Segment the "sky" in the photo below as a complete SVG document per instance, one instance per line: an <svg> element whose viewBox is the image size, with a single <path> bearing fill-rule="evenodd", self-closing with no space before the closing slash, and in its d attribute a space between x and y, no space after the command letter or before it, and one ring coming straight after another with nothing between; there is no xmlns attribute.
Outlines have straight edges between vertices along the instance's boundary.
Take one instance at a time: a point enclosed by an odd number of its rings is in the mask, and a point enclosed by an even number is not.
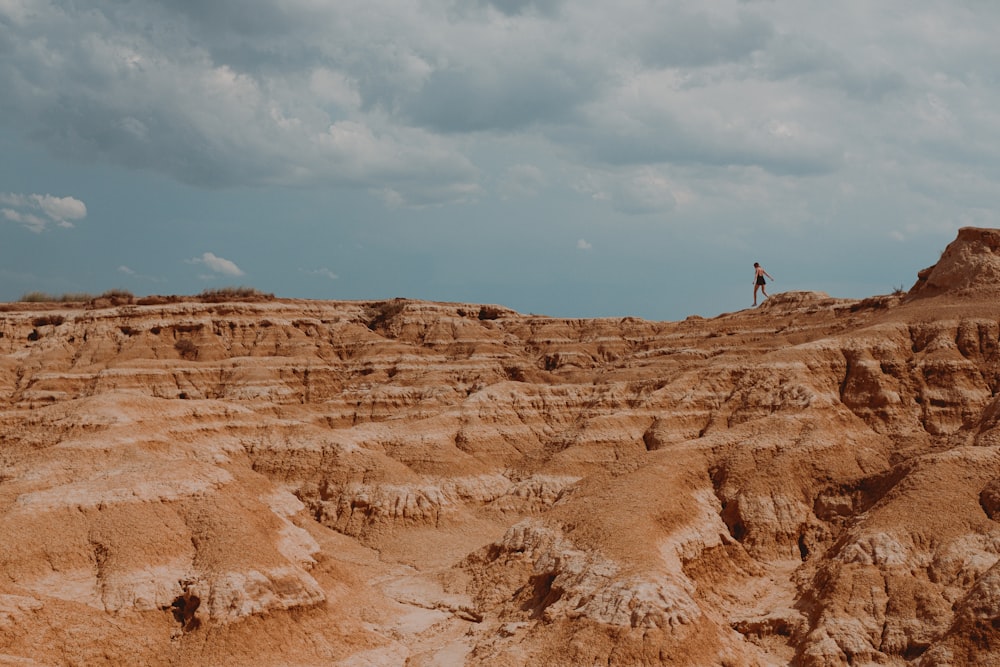
<svg viewBox="0 0 1000 667"><path fill-rule="evenodd" d="M839 298L862 298L912 286L919 270L933 264L962 226L1000 227L1000 4L992 0L756 0L0 0L0 300L13 301L30 292L73 293L195 294L210 288L246 286L281 297L344 300L404 298L506 305L520 312L563 317L639 317L656 320L709 317L750 307L755 260L775 278L768 291L818 290Z"/></svg>

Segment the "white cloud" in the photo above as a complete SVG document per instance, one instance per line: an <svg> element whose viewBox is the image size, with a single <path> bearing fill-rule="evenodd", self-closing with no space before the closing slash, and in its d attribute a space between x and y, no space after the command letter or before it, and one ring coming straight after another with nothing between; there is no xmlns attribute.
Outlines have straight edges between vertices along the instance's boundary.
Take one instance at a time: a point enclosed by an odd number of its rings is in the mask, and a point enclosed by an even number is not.
<svg viewBox="0 0 1000 667"><path fill-rule="evenodd" d="M579 250L587 251L592 249L592 244L584 239L581 238L577 241L576 246Z"/></svg>
<svg viewBox="0 0 1000 667"><path fill-rule="evenodd" d="M14 210L5 208L0 211L7 220L21 224L30 230L40 234L45 228L46 224L46 220L34 215L20 213Z"/></svg>
<svg viewBox="0 0 1000 667"><path fill-rule="evenodd" d="M312 270L306 270L304 271L307 275L326 278L331 280L335 280L340 277L335 273L326 267Z"/></svg>
<svg viewBox="0 0 1000 667"><path fill-rule="evenodd" d="M0 211L6 219L20 224L37 233L44 231L50 224L69 229L74 226L73 221L85 218L87 214L86 204L73 197L59 197L48 194L28 194L0 193L0 205L6 205Z"/></svg>
<svg viewBox="0 0 1000 667"><path fill-rule="evenodd" d="M33 195L34 200L37 202L39 207L53 220L61 224L72 225L69 221L83 219L87 214L87 209L83 202L72 197L54 197L50 195Z"/></svg>
<svg viewBox="0 0 1000 667"><path fill-rule="evenodd" d="M237 277L245 275L244 271L239 268L235 263L230 260L217 256L210 252L205 252L200 257L187 260L188 263L203 265L214 273L233 277Z"/></svg>
<svg viewBox="0 0 1000 667"><path fill-rule="evenodd" d="M138 272L126 265L120 265L117 269L118 272L133 278L148 282L157 283L162 283L166 281L162 278L144 274Z"/></svg>

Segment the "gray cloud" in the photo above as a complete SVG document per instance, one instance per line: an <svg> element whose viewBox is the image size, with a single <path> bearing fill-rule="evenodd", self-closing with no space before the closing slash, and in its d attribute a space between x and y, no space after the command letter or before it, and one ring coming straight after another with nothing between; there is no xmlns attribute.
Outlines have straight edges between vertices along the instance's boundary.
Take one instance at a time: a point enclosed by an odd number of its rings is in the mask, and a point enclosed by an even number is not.
<svg viewBox="0 0 1000 667"><path fill-rule="evenodd" d="M526 164L517 164L508 168L502 176L498 190L503 198L523 198L537 196L546 183L546 179L541 169L537 166Z"/></svg>
<svg viewBox="0 0 1000 667"><path fill-rule="evenodd" d="M315 267L337 267L337 291L364 298L400 294L460 300L486 298L549 313L579 306L595 313L598 290L582 289L571 268L604 285L632 276L601 308L653 312L682 297L695 309L745 306L745 293L724 304L730 268L760 246L818 272L808 254L822 248L838 281L843 279L835 249L865 248L927 256L912 244L950 237L958 224L999 225L1000 91L994 69L1000 54L1000 5L983 1L847 0L838 3L723 0L337 0L136 0L96 3L0 0L0 175L10 191L72 193L99 214L99 224L81 225L71 244L15 228L45 230L81 219L50 215L37 205L0 203L0 227L18 247L7 270L39 276L53 289L75 288L95 265L110 267L103 280L144 279L115 266L156 267L163 257L194 257L189 229L226 244L270 291L328 297L332 276ZM198 289L197 274L226 266L198 251L196 267L176 261L160 269L170 290ZM701 272L695 289L661 299L648 286L682 267ZM881 271L875 290L909 280L888 258L858 270ZM852 276L854 295L870 295L869 286Z"/></svg>
<svg viewBox="0 0 1000 667"><path fill-rule="evenodd" d="M706 12L693 12L686 8L667 5L638 24L640 37L638 44L639 53L644 63L653 67L694 67L740 61L766 47L774 32L774 27L760 16L746 12L740 12L734 17L712 15Z"/></svg>
<svg viewBox="0 0 1000 667"><path fill-rule="evenodd" d="M615 210L630 215L641 215L655 213L668 213L691 200L692 194L672 179L670 175L663 170L650 167L640 167L597 171L593 170L586 173L574 184L575 189L588 196L596 202L605 202Z"/></svg>
<svg viewBox="0 0 1000 667"><path fill-rule="evenodd" d="M766 125L734 131L686 126L665 119L661 126L641 126L628 133L609 127L583 129L587 136L571 138L585 148L592 159L614 165L633 165L667 163L684 166L729 167L758 167L777 175L814 175L828 173L838 168L841 162L835 146L821 143L798 145L777 133L773 126Z"/></svg>
<svg viewBox="0 0 1000 667"><path fill-rule="evenodd" d="M211 188L239 185L337 185L370 187L371 182L404 184L406 190L417 191L423 182L432 193L473 187L477 172L465 156L433 135L385 121L379 114L363 114L351 104L351 77L301 62L293 78L264 75L217 61L199 40L184 40L206 29L176 19L154 29L135 29L145 12L155 16L157 8L145 3L130 3L131 15L123 4L104 14L76 13L71 9L47 6L0 23L0 40L17 45L15 58L0 66L0 86L10 93L6 102L29 136L58 156L80 160L98 160L165 173L182 182ZM318 71L329 71L347 93L337 98L312 92ZM197 13L193 3L180 3L184 10ZM295 22L288 22L279 29L290 30Z"/></svg>
<svg viewBox="0 0 1000 667"><path fill-rule="evenodd" d="M566 120L576 106L593 95L595 80L593 72L556 58L554 62L508 64L498 67L492 62L488 67L435 71L414 98L404 103L402 112L414 122L441 132L496 130L510 130L541 122L554 123Z"/></svg>
<svg viewBox="0 0 1000 667"><path fill-rule="evenodd" d="M491 6L506 15L511 16L525 13L531 11L536 11L543 15L550 16L555 14L563 3L563 0L477 0L482 5Z"/></svg>
<svg viewBox="0 0 1000 667"><path fill-rule="evenodd" d="M759 63L775 80L796 79L812 86L838 89L850 96L866 100L878 100L887 95L904 90L908 84L903 73L887 67L884 63L859 65L853 62L844 54L837 51L824 42L792 35L776 40L770 49L761 58Z"/></svg>
<svg viewBox="0 0 1000 667"><path fill-rule="evenodd" d="M572 173L664 166L720 170L761 169L777 178L814 178L837 174L881 149L902 162L920 159L992 167L996 152L981 139L1000 129L990 110L999 102L991 76L998 11L977 3L959 3L948 13L927 2L820 4L623 0L613 6L591 0L429 0L425 2L272 0L138 0L89 8L24 0L0 8L0 83L5 124L62 158L156 171L180 182L210 188L243 186L344 187L369 192L390 206L424 207L479 200L485 177L501 184L504 196L538 196L534 187L516 187L503 170L526 161L522 156L494 159L513 135L546 149ZM616 189L611 201L621 211L659 210L670 201Z"/></svg>
<svg viewBox="0 0 1000 667"><path fill-rule="evenodd" d="M293 33L310 22L323 19L326 13L314 3L291 0L276 2L265 0L215 0L208 2L197 0L151 0L148 5L152 8L159 6L161 18L184 16L196 27L206 34L218 35L230 33L246 37L273 37ZM111 10L120 16L127 15L123 9L116 8Z"/></svg>

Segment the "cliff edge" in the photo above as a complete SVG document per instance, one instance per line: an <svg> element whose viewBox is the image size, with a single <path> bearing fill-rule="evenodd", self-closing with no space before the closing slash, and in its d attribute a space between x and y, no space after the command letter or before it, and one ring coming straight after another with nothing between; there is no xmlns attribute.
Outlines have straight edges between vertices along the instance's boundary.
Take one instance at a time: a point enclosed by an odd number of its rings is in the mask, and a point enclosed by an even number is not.
<svg viewBox="0 0 1000 667"><path fill-rule="evenodd" d="M502 665L955 665L1000 662L1000 300L1000 230L965 228L907 294L848 301L812 291L776 294L757 309L672 323L625 319L559 319L520 314L500 306L397 300L372 302L151 300L144 303L9 304L0 318L0 664Z"/></svg>

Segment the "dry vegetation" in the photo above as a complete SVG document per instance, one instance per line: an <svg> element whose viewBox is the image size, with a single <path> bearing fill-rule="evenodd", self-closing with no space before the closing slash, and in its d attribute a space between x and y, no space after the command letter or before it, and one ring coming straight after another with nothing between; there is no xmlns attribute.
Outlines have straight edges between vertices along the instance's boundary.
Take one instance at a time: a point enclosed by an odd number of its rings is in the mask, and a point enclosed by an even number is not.
<svg viewBox="0 0 1000 667"><path fill-rule="evenodd" d="M152 295L137 297L129 290L114 288L97 295L84 292L73 293L52 294L41 291L32 291L24 294L19 298L18 303L25 304L52 304L69 305L84 304L90 308L98 308L125 305L161 305L170 303L191 302L215 303L236 301L241 302L256 302L274 300L274 293L266 293L251 287L241 286L231 287L209 288L194 296L177 295Z"/></svg>
<svg viewBox="0 0 1000 667"><path fill-rule="evenodd" d="M264 293L254 288L250 287L241 286L239 287L231 287L213 288L204 290L195 298L203 302L214 303L230 301L265 301L274 299L274 294L270 293Z"/></svg>

